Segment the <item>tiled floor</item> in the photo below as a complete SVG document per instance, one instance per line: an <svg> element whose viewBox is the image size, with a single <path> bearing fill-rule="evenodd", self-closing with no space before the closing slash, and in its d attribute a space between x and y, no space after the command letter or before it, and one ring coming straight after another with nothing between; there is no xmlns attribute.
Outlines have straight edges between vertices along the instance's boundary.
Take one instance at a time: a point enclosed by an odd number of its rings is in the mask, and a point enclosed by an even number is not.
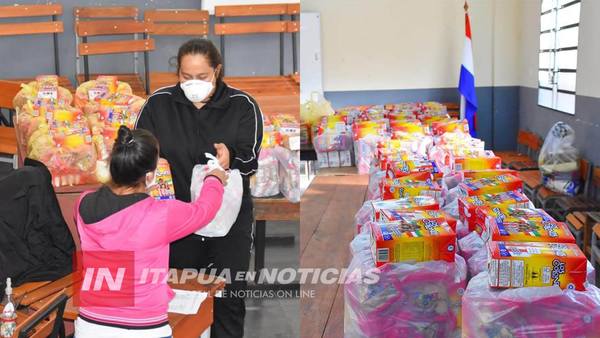
<svg viewBox="0 0 600 338"><path fill-rule="evenodd" d="M259 338L299 337L299 300L296 298L265 298L261 299L247 299L247 310L245 324L245 337L255 338ZM295 268L299 267L298 254L299 226L298 222L269 222L267 225L267 236L280 235L294 235L294 243L269 243L268 240L265 255L266 259L265 264L267 268L284 268L288 267ZM0 179L12 170L10 164L0 162Z"/></svg>
<svg viewBox="0 0 600 338"><path fill-rule="evenodd" d="M299 337L299 300L296 298L278 298L274 297L263 299L246 299L247 309L245 324L245 337L257 338L268 337L274 338L285 337ZM298 222L267 222L267 236L294 235L294 244L290 243L272 244L267 240L267 245L265 255L265 266L268 268L277 268L281 269L289 267L294 268L298 268L299 264L298 256L299 226Z"/></svg>

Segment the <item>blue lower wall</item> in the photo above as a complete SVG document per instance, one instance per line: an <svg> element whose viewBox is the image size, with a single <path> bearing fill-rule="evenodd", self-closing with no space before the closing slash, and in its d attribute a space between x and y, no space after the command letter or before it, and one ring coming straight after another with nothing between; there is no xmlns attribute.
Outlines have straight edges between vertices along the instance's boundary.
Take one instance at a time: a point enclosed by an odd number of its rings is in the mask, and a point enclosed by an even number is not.
<svg viewBox="0 0 600 338"><path fill-rule="evenodd" d="M518 86L503 86L501 87L480 87L476 88L479 106L478 113L478 137L484 140L488 148L498 150L507 150L516 148L516 136L518 128L519 116L518 117L520 91ZM363 91L335 91L325 92L325 96L332 104L335 109L348 105L381 104L390 103L424 101L453 102L460 102L460 97L456 88L429 88L427 89L385 90Z"/></svg>

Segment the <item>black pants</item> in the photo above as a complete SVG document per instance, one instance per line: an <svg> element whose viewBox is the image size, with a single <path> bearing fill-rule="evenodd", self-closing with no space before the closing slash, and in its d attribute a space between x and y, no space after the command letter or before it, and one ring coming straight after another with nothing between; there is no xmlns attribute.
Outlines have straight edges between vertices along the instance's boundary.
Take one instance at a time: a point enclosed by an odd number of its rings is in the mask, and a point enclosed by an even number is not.
<svg viewBox="0 0 600 338"><path fill-rule="evenodd" d="M252 203L251 199L245 199L236 222L226 236L221 238L207 238L196 235L189 236L171 244L170 253L170 267L181 269L185 268L216 269L216 274L221 274L222 269L229 269L232 281L225 286L225 297L219 298L215 297L214 310L214 320L211 330L211 337L217 338L228 337L243 337L244 332L245 303L243 298L232 297L230 290L246 290L246 281L234 281L238 271L245 272L249 270L250 252L252 241L252 226L253 220Z"/></svg>

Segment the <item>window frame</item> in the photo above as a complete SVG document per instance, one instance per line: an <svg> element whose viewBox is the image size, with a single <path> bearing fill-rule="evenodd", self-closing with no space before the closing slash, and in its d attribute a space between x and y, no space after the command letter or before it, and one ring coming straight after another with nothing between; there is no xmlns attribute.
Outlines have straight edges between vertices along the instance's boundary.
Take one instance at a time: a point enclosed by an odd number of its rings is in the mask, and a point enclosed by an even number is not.
<svg viewBox="0 0 600 338"><path fill-rule="evenodd" d="M555 80L558 73L575 73L575 88L577 85L577 74L579 59L579 43L580 31L577 32L577 42L576 46L558 47L558 42L557 37L559 31L569 29L576 27L580 28L581 16L581 12L582 0L574 0L559 6L559 0L555 0L552 8L542 12L543 0L540 0L540 25L538 39L537 97L537 105L544 108L557 111L572 116L576 114L576 99L577 97L576 90L559 89L559 80ZM558 26L558 11L577 4L580 6L579 13L579 18L576 23L572 23L564 26ZM575 68L558 68L557 59L557 54L562 51L577 51L577 58ZM560 109L558 103L558 93L572 95L573 99L572 111ZM555 34L553 48L541 49L540 42L541 35L547 33L553 33ZM550 13L556 11L554 19L554 27L541 31L542 16ZM540 57L542 53L552 53L552 68L542 68L540 64ZM550 87L540 82L540 72L552 73L552 82ZM544 104L540 99L541 94L541 90L551 91L551 101L549 105Z"/></svg>

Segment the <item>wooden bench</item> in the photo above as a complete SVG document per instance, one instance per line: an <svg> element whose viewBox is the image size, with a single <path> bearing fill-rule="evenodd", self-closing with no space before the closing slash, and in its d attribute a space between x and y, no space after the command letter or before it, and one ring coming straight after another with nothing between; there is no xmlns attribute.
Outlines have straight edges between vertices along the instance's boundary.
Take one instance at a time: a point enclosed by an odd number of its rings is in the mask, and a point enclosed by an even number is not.
<svg viewBox="0 0 600 338"><path fill-rule="evenodd" d="M78 84L101 75L117 75L120 80L130 84L135 94L143 97L149 93L149 64L148 52L154 49L154 40L148 37L151 32L152 25L143 21L138 21L138 9L132 6L112 7L97 6L99 7L74 7L74 15L77 53L76 62ZM96 55L120 54L118 53L133 53L134 63L134 74L91 74L89 67L89 56ZM88 42L88 38L102 36L121 36L123 35L134 35L134 39ZM143 83L138 75L137 64L139 51L143 53L146 78ZM79 57L83 57L83 74L80 70ZM137 39L137 35L142 35L141 39Z"/></svg>
<svg viewBox="0 0 600 338"><path fill-rule="evenodd" d="M57 16L62 15L63 11L63 5L56 3L50 3L46 4L20 4L16 5L0 6L0 19L6 19L23 18L28 19L42 17L49 17L51 21L21 22L12 22L0 23L0 37L7 36L15 36L48 34L52 34L53 40L54 74L59 75L60 69L58 39L58 34L64 32L64 27L62 21L57 20ZM47 54L40 50L39 56L45 57ZM32 81L34 79L20 79L26 82ZM62 81L69 80L63 77Z"/></svg>
<svg viewBox="0 0 600 338"><path fill-rule="evenodd" d="M343 176L316 176L302 197L301 203L300 234L300 268L334 268L338 269L347 268L350 260L350 253L349 244L354 235L354 215L364 202L367 188L368 179L367 175L347 175ZM300 298L300 331L303 337L343 337L344 309L344 284L319 284L302 285L301 290L314 290L314 298Z"/></svg>

